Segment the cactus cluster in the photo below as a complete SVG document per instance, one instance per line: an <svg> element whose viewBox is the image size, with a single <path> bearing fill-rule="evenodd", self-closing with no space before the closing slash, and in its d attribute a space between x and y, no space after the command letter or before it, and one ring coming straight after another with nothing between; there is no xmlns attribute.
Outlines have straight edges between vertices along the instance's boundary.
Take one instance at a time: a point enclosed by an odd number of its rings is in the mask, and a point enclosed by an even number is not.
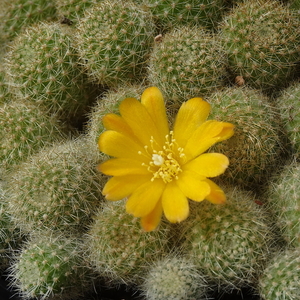
<svg viewBox="0 0 300 300"><path fill-rule="evenodd" d="M299 78L300 34L299 1L261 0L128 0L124 1L112 0L0 0L0 273L7 276L13 291L19 293L20 299L79 299L99 285L115 289L121 285L140 293L145 300L193 300L210 299L215 291L223 293L249 288L265 300L299 300L299 212L300 196L299 181L300 133ZM192 204L189 217L179 224L171 224L163 217L156 231L144 232L139 221L125 210L125 199L119 203L105 201L102 191L107 179L97 166L108 158L98 148L99 135L105 131L119 126L118 117L102 119L108 113L118 114L120 103L126 98L140 99L144 90L152 85L158 87L163 94L170 129L174 123L180 105L191 98L201 97L209 103L211 109L208 119L235 124L235 133L231 138L216 144L207 151L225 154L229 160L229 167L216 181L224 190L227 200L226 204L216 205L206 201ZM142 117L127 116L131 125ZM157 147L155 139L150 139L152 149ZM168 145L175 148L176 139ZM144 128L139 128L142 137ZM154 159L151 163L162 163Z"/></svg>

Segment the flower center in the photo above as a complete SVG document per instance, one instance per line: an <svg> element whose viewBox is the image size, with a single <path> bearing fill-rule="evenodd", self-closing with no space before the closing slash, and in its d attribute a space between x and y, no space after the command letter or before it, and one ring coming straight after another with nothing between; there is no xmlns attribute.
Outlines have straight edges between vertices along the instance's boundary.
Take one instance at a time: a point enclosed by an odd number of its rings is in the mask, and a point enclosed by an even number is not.
<svg viewBox="0 0 300 300"><path fill-rule="evenodd" d="M149 171L153 173L152 181L157 178L161 178L165 183L171 182L173 179L178 180L178 175L182 170L178 159L183 157L185 155L182 148L178 147L176 141L173 137L173 133L171 130L170 135L166 135L166 140L163 146L163 150L158 151L154 149L154 140L151 136L151 154L147 146L145 146L146 152L151 157L151 161L147 164L143 164Z"/></svg>

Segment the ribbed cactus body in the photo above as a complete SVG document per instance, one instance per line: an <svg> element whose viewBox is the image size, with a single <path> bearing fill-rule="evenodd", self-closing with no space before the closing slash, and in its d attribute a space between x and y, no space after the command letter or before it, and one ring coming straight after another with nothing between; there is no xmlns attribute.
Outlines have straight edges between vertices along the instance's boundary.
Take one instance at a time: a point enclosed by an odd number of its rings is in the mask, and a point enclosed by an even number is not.
<svg viewBox="0 0 300 300"><path fill-rule="evenodd" d="M300 274L300 249L298 248L296 249L290 249L277 254L268 265L259 279L259 293L263 300L299 300L300 290L299 282Z"/></svg>
<svg viewBox="0 0 300 300"><path fill-rule="evenodd" d="M87 90L87 79L79 63L77 52L73 46L72 34L67 28L55 23L40 23L37 25L29 28L15 39L7 56L6 68L8 71L8 79L12 91L18 98L27 99L36 105L44 108L51 114L55 113L60 115L62 119L78 117L78 112L81 116L89 100Z"/></svg>
<svg viewBox="0 0 300 300"><path fill-rule="evenodd" d="M255 197L248 193L237 188L227 187L225 191L227 198L227 202L223 205L216 205L206 201L194 205L193 212L188 220L182 223L181 231L183 240L183 249L186 255L191 258L199 270L206 275L214 282L224 289L232 289L253 284L258 273L261 272L270 255L273 236L266 213Z"/></svg>
<svg viewBox="0 0 300 300"><path fill-rule="evenodd" d="M149 69L149 82L162 90L167 99L171 99L177 102L187 101L190 97L205 96L222 86L226 72L225 68L226 64L226 56L224 50L214 35L206 31L201 27L179 27L169 32L163 36L162 41L156 43L150 58Z"/></svg>
<svg viewBox="0 0 300 300"><path fill-rule="evenodd" d="M143 294L147 300L168 299L180 300L207 299L208 293L208 284L206 283L205 276L202 275L191 261L183 256L171 254L151 264L145 276L144 281L140 288Z"/></svg>
<svg viewBox="0 0 300 300"><path fill-rule="evenodd" d="M16 173L13 173L8 182L9 196L8 207L16 222L20 225L24 231L30 232L37 227L45 228L76 233L85 231L87 226L91 221L91 216L95 213L95 209L101 205L101 176L96 169L96 161L82 140L75 141L67 141L63 143L58 143L44 149L22 165Z"/></svg>
<svg viewBox="0 0 300 300"><path fill-rule="evenodd" d="M247 88L238 88L233 87L220 90L208 97L207 101L211 104L212 108L209 118L232 123L235 125L235 133L233 137L214 146L210 151L223 153L229 158L230 164L223 176L225 180L240 184L244 186L249 186L254 183L258 183L268 176L278 161L281 152L282 144L280 133L282 127L278 111L273 106L269 100L258 90Z"/></svg>
<svg viewBox="0 0 300 300"><path fill-rule="evenodd" d="M79 52L86 69L92 80L98 83L110 86L120 85L122 83L137 81L145 77L148 55L151 50L154 39L154 25L150 13L145 11L139 6L130 1L115 1L102 1L85 12L85 17L80 20L77 27L77 40Z"/></svg>
<svg viewBox="0 0 300 300"><path fill-rule="evenodd" d="M66 237L58 233L54 233L50 231L35 232L33 237L29 240L17 256L16 256L10 269L10 277L12 282L12 286L17 289L22 299L30 299L34 298L43 300L50 299L77 299L89 284L87 277L88 272L83 259L81 247L82 241L71 237Z"/></svg>
<svg viewBox="0 0 300 300"><path fill-rule="evenodd" d="M142 229L138 219L133 217L125 211L124 201L118 202L107 203L104 207L94 218L94 222L90 228L85 244L89 253L89 259L97 272L102 275L113 284L136 284L140 282L146 270L148 269L149 263L168 253L168 247L170 230L166 223L162 223L157 231L150 232L146 232Z"/></svg>
<svg viewBox="0 0 300 300"><path fill-rule="evenodd" d="M288 244L296 247L300 247L300 188L299 184L300 180L300 163L296 161L293 161L286 164L281 172L273 177L266 193L266 196L268 200L268 206L276 218L276 222L280 231L280 232Z"/></svg>
<svg viewBox="0 0 300 300"><path fill-rule="evenodd" d="M242 76L246 83L256 88L261 88L266 91L273 91L288 84L297 70L297 61L299 60L300 42L300 21L292 11L278 1L249 0L237 4L228 16L226 16L220 28L220 35L228 55L229 67L234 76Z"/></svg>

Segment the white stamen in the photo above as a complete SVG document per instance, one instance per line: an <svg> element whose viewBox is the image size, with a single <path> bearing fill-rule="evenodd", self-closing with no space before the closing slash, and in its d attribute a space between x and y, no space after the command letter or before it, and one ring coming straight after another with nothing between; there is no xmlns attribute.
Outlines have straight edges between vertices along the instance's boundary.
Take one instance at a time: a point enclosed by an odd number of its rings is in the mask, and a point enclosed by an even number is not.
<svg viewBox="0 0 300 300"><path fill-rule="evenodd" d="M159 166L160 166L164 163L164 159L161 155L157 154L153 154L152 156L152 160L154 164L154 165Z"/></svg>

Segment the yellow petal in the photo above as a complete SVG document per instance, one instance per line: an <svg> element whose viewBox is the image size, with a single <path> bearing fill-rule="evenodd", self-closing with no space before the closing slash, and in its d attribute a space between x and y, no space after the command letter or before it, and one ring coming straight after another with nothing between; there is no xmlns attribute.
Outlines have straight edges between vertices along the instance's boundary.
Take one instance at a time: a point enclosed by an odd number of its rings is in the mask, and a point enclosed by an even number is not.
<svg viewBox="0 0 300 300"><path fill-rule="evenodd" d="M142 165L142 161L126 158L117 158L113 159L110 159L104 162L97 167L98 170L107 175L114 176L122 176L131 174L141 174L148 175L150 174L148 170L147 171L147 167Z"/></svg>
<svg viewBox="0 0 300 300"><path fill-rule="evenodd" d="M162 209L162 205L161 201L158 201L157 204L151 213L150 213L144 217L141 218L141 225L146 232L149 232L155 230L159 224L161 219L163 210Z"/></svg>
<svg viewBox="0 0 300 300"><path fill-rule="evenodd" d="M102 120L104 126L107 130L111 130L116 131L125 135L129 137L138 143L139 143L138 139L136 138L128 124L125 121L121 116L114 114L110 113L112 114L108 114L103 117Z"/></svg>
<svg viewBox="0 0 300 300"><path fill-rule="evenodd" d="M145 149L139 145L127 136L122 134L118 132L109 130L102 133L99 138L98 144L100 151L111 156L116 157L121 157L126 158L137 159L140 157L139 152L143 152Z"/></svg>
<svg viewBox="0 0 300 300"><path fill-rule="evenodd" d="M127 98L122 101L119 108L122 117L130 127L135 135L143 145L151 146L150 140L152 136L158 144L162 146L165 141L165 135L159 131L154 122L152 118L148 112L145 106L135 98ZM157 149L160 150L160 148Z"/></svg>
<svg viewBox="0 0 300 300"><path fill-rule="evenodd" d="M148 87L143 93L141 97L141 103L144 105L151 116L159 131L164 136L165 136L169 133L169 129L166 111L163 96L160 90L156 87Z"/></svg>
<svg viewBox="0 0 300 300"><path fill-rule="evenodd" d="M185 148L183 149L188 161L196 157L204 152L209 148L219 141L225 139L225 137L230 137L227 128L227 123L219 122L214 120L210 120L205 122L200 126L197 129L188 141ZM225 133L226 133L224 138L224 131L223 133L224 125L226 128Z"/></svg>
<svg viewBox="0 0 300 300"><path fill-rule="evenodd" d="M233 136L234 132L234 128L235 126L233 124L225 122L222 122L223 126L223 128L221 132L220 132L218 136L220 137L218 138L220 138L218 142L228 139Z"/></svg>
<svg viewBox="0 0 300 300"><path fill-rule="evenodd" d="M210 194L210 188L209 184L205 181L205 177L202 176L194 172L188 171L183 171L179 176L178 180L176 181L178 186L185 196L191 199L191 200L198 201L198 202L204 200L206 196Z"/></svg>
<svg viewBox="0 0 300 300"><path fill-rule="evenodd" d="M134 190L135 190L146 182L150 181L152 176L148 175L125 175L127 176L122 176L114 177L110 178L105 185L102 192L105 196L107 200L115 201L120 200L132 194Z"/></svg>
<svg viewBox="0 0 300 300"><path fill-rule="evenodd" d="M184 147L189 139L197 128L204 122L205 122L208 116L210 111L210 107L209 103L205 101L200 98L193 98L182 104L180 108L176 117L173 132L174 130L174 137L176 141L180 147Z"/></svg>
<svg viewBox="0 0 300 300"><path fill-rule="evenodd" d="M149 181L138 187L131 195L128 200L126 204L126 208L127 212L137 217L144 217L153 211L157 203L160 199L162 194L165 187L165 183L161 180L155 180L153 181L149 180Z"/></svg>
<svg viewBox="0 0 300 300"><path fill-rule="evenodd" d="M186 170L194 172L205 177L213 177L218 176L224 172L228 166L229 162L228 158L224 155L219 153L204 153L189 162L183 166L183 170Z"/></svg>
<svg viewBox="0 0 300 300"><path fill-rule="evenodd" d="M178 186L177 187L176 181L173 181L167 184L162 196L162 205L164 213L166 217L170 222L175 223L180 222L184 220L188 217L189 213L189 205L187 197L185 196Z"/></svg>
<svg viewBox="0 0 300 300"><path fill-rule="evenodd" d="M223 190L216 184L212 181L208 179L206 179L206 181L209 185L211 189L210 195L206 196L206 200L207 200L214 204L222 204L226 202L226 196Z"/></svg>

